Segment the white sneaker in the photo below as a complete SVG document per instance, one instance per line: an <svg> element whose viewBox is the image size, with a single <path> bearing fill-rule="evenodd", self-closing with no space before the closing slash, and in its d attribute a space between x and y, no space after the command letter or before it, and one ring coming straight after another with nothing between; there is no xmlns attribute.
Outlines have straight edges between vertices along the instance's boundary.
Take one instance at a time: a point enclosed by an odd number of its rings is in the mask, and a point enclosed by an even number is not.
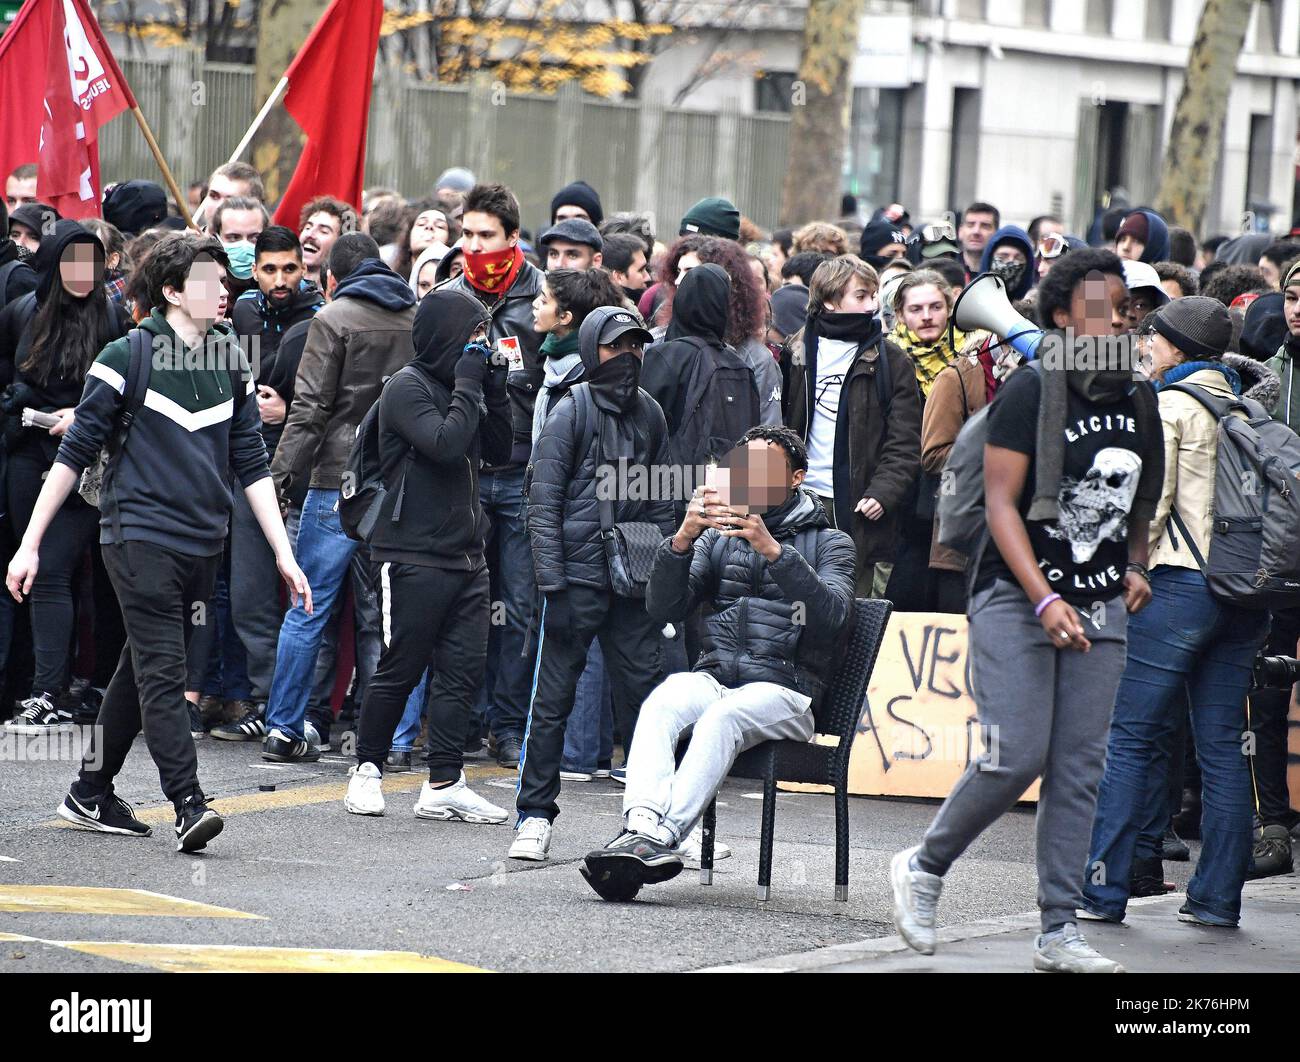
<svg viewBox="0 0 1300 1062"><path fill-rule="evenodd" d="M414 812L417 818L435 820L460 820L471 823L490 824L505 823L509 817L509 812L473 792L467 785L463 770L454 785L435 790L427 781L423 784Z"/></svg>
<svg viewBox="0 0 1300 1062"><path fill-rule="evenodd" d="M702 824L698 824L681 842L674 852L681 858L684 865L693 869L697 869L701 866L702 855L703 833ZM731 847L715 839L713 857L715 863L732 855Z"/></svg>
<svg viewBox="0 0 1300 1062"><path fill-rule="evenodd" d="M517 829L516 838L512 844L508 854L510 858L531 861L547 861L553 830L552 824L542 817L528 817Z"/></svg>
<svg viewBox="0 0 1300 1062"><path fill-rule="evenodd" d="M1043 972L1082 973L1123 973L1126 969L1122 965L1099 954L1087 943L1074 924L1066 924L1059 932L1038 936L1035 942L1034 969Z"/></svg>
<svg viewBox="0 0 1300 1062"><path fill-rule="evenodd" d="M304 734L307 744L317 751L322 753L330 751L330 746L329 742L322 741L320 733L311 721L305 719L304 724Z"/></svg>
<svg viewBox="0 0 1300 1062"><path fill-rule="evenodd" d="M562 769L559 773L560 780L576 782L589 782L593 781L594 775L588 772Z"/></svg>
<svg viewBox="0 0 1300 1062"><path fill-rule="evenodd" d="M910 869L910 859L919 850L918 846L894 855L890 865L890 878L894 897L893 916L897 930L907 944L919 953L929 955L934 953L936 947L935 912L944 881L941 877L922 871Z"/></svg>
<svg viewBox="0 0 1300 1062"><path fill-rule="evenodd" d="M378 816L384 814L385 804L382 792L382 774L375 764L367 762L350 768L348 789L344 799L345 809L352 814ZM310 734L307 741L311 741Z"/></svg>

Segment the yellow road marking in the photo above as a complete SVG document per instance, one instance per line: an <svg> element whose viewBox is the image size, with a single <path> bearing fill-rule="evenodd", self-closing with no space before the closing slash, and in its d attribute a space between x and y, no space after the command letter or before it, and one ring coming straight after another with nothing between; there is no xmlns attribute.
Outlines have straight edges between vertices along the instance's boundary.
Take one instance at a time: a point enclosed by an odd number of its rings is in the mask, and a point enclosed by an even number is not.
<svg viewBox="0 0 1300 1062"><path fill-rule="evenodd" d="M159 916L216 918L263 919L263 916L139 889L37 885L0 885L0 912L56 914Z"/></svg>
<svg viewBox="0 0 1300 1062"><path fill-rule="evenodd" d="M358 973L484 973L489 971L465 964L410 952L332 949L309 949L224 945L184 944L146 944L126 942L63 941L0 933L1 941L40 943L114 960L176 973L201 972Z"/></svg>
<svg viewBox="0 0 1300 1062"><path fill-rule="evenodd" d="M224 817L241 814L341 801L347 790L347 782L330 782L290 787L272 792L259 792L214 799L210 805ZM418 791L427 776L420 771L385 776L383 786L385 795ZM155 826L175 823L174 807L168 803L135 810L136 817L143 822ZM515 776L515 771L496 767L466 768L467 780ZM55 819L45 824L50 827L75 829L79 828L61 819Z"/></svg>

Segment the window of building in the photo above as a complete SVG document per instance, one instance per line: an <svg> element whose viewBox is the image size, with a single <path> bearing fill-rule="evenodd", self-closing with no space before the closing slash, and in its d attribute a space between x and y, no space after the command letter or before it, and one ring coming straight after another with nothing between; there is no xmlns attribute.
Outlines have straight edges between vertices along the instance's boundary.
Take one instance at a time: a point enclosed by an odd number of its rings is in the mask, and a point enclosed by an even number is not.
<svg viewBox="0 0 1300 1062"><path fill-rule="evenodd" d="M855 88L853 97L850 132L849 167L847 190L874 206L901 200L900 169L906 90L900 89Z"/></svg>
<svg viewBox="0 0 1300 1062"><path fill-rule="evenodd" d="M793 87L797 75L792 72L775 72L767 71L760 74L755 81L755 110L761 112L790 113L792 109Z"/></svg>
<svg viewBox="0 0 1300 1062"><path fill-rule="evenodd" d="M1024 25L1028 28L1046 28L1050 27L1051 5L1050 0L1025 0L1024 11Z"/></svg>
<svg viewBox="0 0 1300 1062"><path fill-rule="evenodd" d="M1085 27L1087 33L1095 35L1109 36L1111 32L1113 9L1113 0L1087 0Z"/></svg>
<svg viewBox="0 0 1300 1062"><path fill-rule="evenodd" d="M1275 54L1277 49L1278 28L1275 19L1275 8L1280 7L1272 0L1260 0L1255 9L1255 30L1254 51L1263 54Z"/></svg>
<svg viewBox="0 0 1300 1062"><path fill-rule="evenodd" d="M1271 116L1258 114L1251 117L1248 152L1248 162L1245 210L1256 211L1269 202L1271 187L1273 121Z"/></svg>
<svg viewBox="0 0 1300 1062"><path fill-rule="evenodd" d="M1147 0L1145 36L1147 40L1166 42L1170 40L1172 29L1172 0Z"/></svg>
<svg viewBox="0 0 1300 1062"><path fill-rule="evenodd" d="M985 16L985 5L984 0L958 0L957 11L957 17L961 19L982 20Z"/></svg>
<svg viewBox="0 0 1300 1062"><path fill-rule="evenodd" d="M950 168L948 186L948 202L955 213L976 197L978 187L981 108L981 93L978 89L956 88L954 92L953 115L950 142Z"/></svg>

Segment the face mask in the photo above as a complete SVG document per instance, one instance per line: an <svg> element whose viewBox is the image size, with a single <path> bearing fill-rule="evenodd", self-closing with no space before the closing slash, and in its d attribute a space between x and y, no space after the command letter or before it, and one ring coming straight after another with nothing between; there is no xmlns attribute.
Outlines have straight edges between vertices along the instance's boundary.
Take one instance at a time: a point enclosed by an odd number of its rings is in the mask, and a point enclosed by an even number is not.
<svg viewBox="0 0 1300 1062"><path fill-rule="evenodd" d="M1025 264L1017 261L994 260L991 264L990 271L1002 279L1009 291L1015 291L1023 276L1025 271Z"/></svg>
<svg viewBox="0 0 1300 1062"><path fill-rule="evenodd" d="M522 252L516 247L508 247L498 251L488 252L464 252L464 272L471 286L480 291L496 294L506 291L513 283L524 261Z"/></svg>
<svg viewBox="0 0 1300 1062"><path fill-rule="evenodd" d="M225 247L231 273L238 279L247 280L251 278L255 258L254 245L243 240Z"/></svg>
<svg viewBox="0 0 1300 1062"><path fill-rule="evenodd" d="M629 351L620 354L598 366L588 378L593 398L604 399L603 405L612 406L621 411L628 411L637 398L642 361L637 355Z"/></svg>

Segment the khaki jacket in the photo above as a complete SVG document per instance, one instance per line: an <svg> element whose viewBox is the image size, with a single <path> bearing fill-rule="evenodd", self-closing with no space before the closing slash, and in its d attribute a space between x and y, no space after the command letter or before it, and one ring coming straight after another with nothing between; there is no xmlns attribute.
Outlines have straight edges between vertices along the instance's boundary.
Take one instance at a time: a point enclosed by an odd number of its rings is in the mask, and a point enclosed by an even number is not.
<svg viewBox="0 0 1300 1062"><path fill-rule="evenodd" d="M1165 452L1165 472L1163 488L1150 529L1150 569L1162 565L1198 569L1197 563L1183 536L1169 519L1171 507L1176 506L1203 557L1208 556L1211 532L1218 442L1218 422L1212 413L1190 395L1166 388L1158 393L1158 409L1163 428ZM1232 399L1234 394L1223 374L1214 370L1200 370L1180 382L1201 386L1218 398Z"/></svg>
<svg viewBox="0 0 1300 1062"><path fill-rule="evenodd" d="M923 470L934 475L942 474L952 447L967 418L987 406L986 384L983 366L974 358L962 357L936 377L924 409L921 440ZM966 556L956 550L940 545L938 540L939 522L935 519L930 560L930 568L960 572L966 569Z"/></svg>

